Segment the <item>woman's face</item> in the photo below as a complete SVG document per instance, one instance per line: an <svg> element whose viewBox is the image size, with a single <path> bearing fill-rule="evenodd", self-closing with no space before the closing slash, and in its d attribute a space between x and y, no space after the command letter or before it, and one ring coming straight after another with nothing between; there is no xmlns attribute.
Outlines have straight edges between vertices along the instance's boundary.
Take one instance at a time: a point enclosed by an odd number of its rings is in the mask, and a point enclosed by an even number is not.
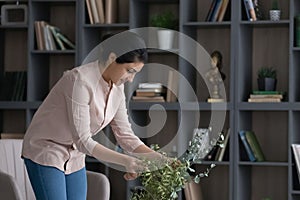
<svg viewBox="0 0 300 200"><path fill-rule="evenodd" d="M144 65L145 64L141 62L127 63L121 64L114 62L112 63L111 63L113 71L112 69L111 73L110 78L113 83L118 86L127 82L132 82L136 74L137 73L141 71Z"/></svg>

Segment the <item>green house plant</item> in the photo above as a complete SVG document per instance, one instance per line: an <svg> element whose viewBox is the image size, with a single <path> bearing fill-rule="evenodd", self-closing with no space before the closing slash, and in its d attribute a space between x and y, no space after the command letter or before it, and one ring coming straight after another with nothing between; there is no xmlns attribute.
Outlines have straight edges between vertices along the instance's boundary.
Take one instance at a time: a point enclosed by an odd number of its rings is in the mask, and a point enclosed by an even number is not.
<svg viewBox="0 0 300 200"><path fill-rule="evenodd" d="M279 8L278 0L272 0L272 6L270 12L269 10L270 20L273 21L278 21L280 20L281 10Z"/></svg>
<svg viewBox="0 0 300 200"><path fill-rule="evenodd" d="M277 78L277 71L272 67L261 67L257 72L258 80L257 78L258 84L258 90L265 91L272 91L276 90Z"/></svg>
<svg viewBox="0 0 300 200"><path fill-rule="evenodd" d="M134 188L132 190L131 200L175 200L178 196L178 192L185 188L186 184L192 181L199 184L201 178L207 177L214 166L215 168L215 164L211 164L206 170L195 175L191 175L191 173L195 173L195 170L191 168L191 164L199 162L199 155L205 155L208 153L212 146L217 145L223 148L224 136L222 132L217 139L211 139L207 146L203 141L205 140L202 135L198 135L192 139L186 152L186 153L179 158L168 158L165 163L160 160L162 159L152 160L144 160L147 167L145 171L141 173L140 177L142 185ZM152 148L156 150L164 155L166 155L165 153L160 151L157 145ZM208 152L203 154L201 153L199 154L199 147L202 148L203 152Z"/></svg>
<svg viewBox="0 0 300 200"><path fill-rule="evenodd" d="M178 20L175 17L174 13L170 11L167 11L160 14L153 15L150 19L150 26L154 27L158 27L167 29L171 29L173 30L177 29L178 24Z"/></svg>
<svg viewBox="0 0 300 200"><path fill-rule="evenodd" d="M168 49L172 49L173 47L174 34L174 30L176 30L178 26L178 18L177 20L173 12L169 11L165 11L165 12L159 14L153 15L150 19L150 26L159 28L159 30L157 30L158 43L158 47L165 50Z"/></svg>

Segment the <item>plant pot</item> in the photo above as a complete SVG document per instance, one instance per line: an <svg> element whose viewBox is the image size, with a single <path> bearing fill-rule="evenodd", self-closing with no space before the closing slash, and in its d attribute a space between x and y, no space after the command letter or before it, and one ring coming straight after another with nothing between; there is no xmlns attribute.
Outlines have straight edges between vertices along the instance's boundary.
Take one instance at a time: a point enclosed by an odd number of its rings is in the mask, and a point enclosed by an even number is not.
<svg viewBox="0 0 300 200"><path fill-rule="evenodd" d="M159 48L164 50L171 49L172 49L173 45L174 35L174 31L172 30L158 30L157 32L158 36L158 40Z"/></svg>
<svg viewBox="0 0 300 200"><path fill-rule="evenodd" d="M279 21L280 19L281 11L279 10L270 10L269 13L271 22L272 21Z"/></svg>
<svg viewBox="0 0 300 200"><path fill-rule="evenodd" d="M258 90L263 91L275 91L276 89L277 79L269 78L260 78L262 79L257 79L258 83Z"/></svg>

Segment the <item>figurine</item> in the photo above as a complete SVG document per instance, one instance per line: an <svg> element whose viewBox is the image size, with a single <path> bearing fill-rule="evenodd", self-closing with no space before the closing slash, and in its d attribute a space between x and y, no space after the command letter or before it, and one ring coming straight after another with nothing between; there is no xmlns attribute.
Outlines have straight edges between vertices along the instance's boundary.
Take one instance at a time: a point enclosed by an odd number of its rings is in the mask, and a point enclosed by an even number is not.
<svg viewBox="0 0 300 200"><path fill-rule="evenodd" d="M212 88L211 94L211 98L216 99L222 99L222 98L221 94L220 96L219 85L225 80L226 76L221 70L223 66L222 65L222 54L218 51L214 51L211 55L211 68L205 75L205 76L210 84L211 84Z"/></svg>

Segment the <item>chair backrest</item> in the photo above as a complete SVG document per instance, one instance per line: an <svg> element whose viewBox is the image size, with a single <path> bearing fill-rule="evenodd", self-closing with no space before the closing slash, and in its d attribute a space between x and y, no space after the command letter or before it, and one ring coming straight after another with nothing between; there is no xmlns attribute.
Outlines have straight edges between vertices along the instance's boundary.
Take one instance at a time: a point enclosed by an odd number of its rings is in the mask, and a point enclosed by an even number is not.
<svg viewBox="0 0 300 200"><path fill-rule="evenodd" d="M5 182L7 187L11 186L13 190L7 189L11 192L15 192L15 199L32 200L36 200L29 180L24 162L21 156L22 144L23 140L19 139L0 139L0 163L1 179L2 181L6 180L10 182ZM5 186L1 184L1 188ZM3 198L6 199L8 198Z"/></svg>
<svg viewBox="0 0 300 200"><path fill-rule="evenodd" d="M0 199L11 200L34 200L36 199L30 183L29 179L23 159L21 157L22 144L23 140L19 139L0 139L0 195L1 193ZM108 178L104 175L100 173L95 172L87 171L87 177L88 187L87 200L93 200L97 199L102 200L109 200L110 194L110 186ZM3 197L2 194L6 194Z"/></svg>

